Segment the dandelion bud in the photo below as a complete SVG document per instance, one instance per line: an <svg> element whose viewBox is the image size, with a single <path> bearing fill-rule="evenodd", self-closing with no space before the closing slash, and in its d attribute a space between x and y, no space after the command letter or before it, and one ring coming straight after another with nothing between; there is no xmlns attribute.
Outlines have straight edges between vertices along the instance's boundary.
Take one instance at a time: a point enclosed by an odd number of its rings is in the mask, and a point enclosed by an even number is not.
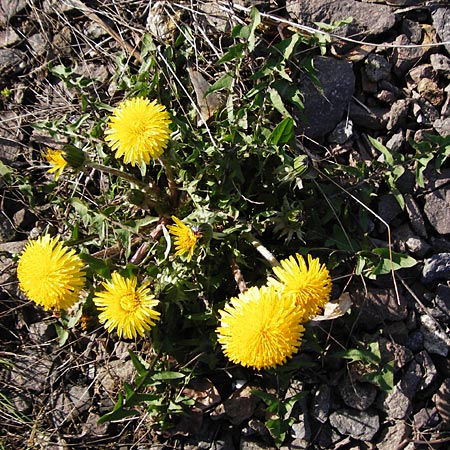
<svg viewBox="0 0 450 450"><path fill-rule="evenodd" d="M63 157L70 166L76 169L82 168L86 160L86 153L82 150L75 146L67 143L64 147Z"/></svg>

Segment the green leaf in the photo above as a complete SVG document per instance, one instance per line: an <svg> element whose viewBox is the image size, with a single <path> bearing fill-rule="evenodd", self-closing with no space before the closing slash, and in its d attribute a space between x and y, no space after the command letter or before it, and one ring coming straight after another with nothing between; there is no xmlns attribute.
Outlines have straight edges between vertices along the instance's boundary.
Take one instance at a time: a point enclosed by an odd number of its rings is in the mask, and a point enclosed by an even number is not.
<svg viewBox="0 0 450 450"><path fill-rule="evenodd" d="M88 264L89 268L100 275L105 278L110 278L110 269L107 262L105 260L93 257L91 255L84 253L80 253L80 255L79 255L82 260Z"/></svg>
<svg viewBox="0 0 450 450"><path fill-rule="evenodd" d="M159 401L161 397L161 394L135 393L133 394L135 395L130 396L130 398L126 400L126 406L129 407L133 407L140 404L140 403L149 402Z"/></svg>
<svg viewBox="0 0 450 450"><path fill-rule="evenodd" d="M91 222L91 217L89 213L89 209L88 207L80 198L76 197L73 197L69 199L69 203L73 206L75 210L79 215L85 227L87 227Z"/></svg>
<svg viewBox="0 0 450 450"><path fill-rule="evenodd" d="M300 36L297 32L290 37L286 39L282 40L282 41L274 46L273 49L277 49L283 56L284 59L289 59L297 46L297 44L301 41ZM269 51L274 51L270 49L269 49Z"/></svg>
<svg viewBox="0 0 450 450"><path fill-rule="evenodd" d="M278 398L274 395L261 390L253 389L255 390L251 390L251 393L256 396L263 400L268 406L274 405L274 404L278 406L279 402Z"/></svg>
<svg viewBox="0 0 450 450"><path fill-rule="evenodd" d="M123 382L123 385L125 393L125 399L127 400L135 394L135 392L134 390L129 383L125 382Z"/></svg>
<svg viewBox="0 0 450 450"><path fill-rule="evenodd" d="M76 314L68 316L67 327L69 329L73 328L79 321L83 313L82 307L81 309L80 307L76 313Z"/></svg>
<svg viewBox="0 0 450 450"><path fill-rule="evenodd" d="M368 350L364 349L350 349L342 352L337 352L335 356L344 358L350 360L350 362L362 361L363 363L368 364L378 365L381 359L375 354Z"/></svg>
<svg viewBox="0 0 450 450"><path fill-rule="evenodd" d="M7 165L0 161L0 176L2 176L6 182L10 182L10 176L13 172L13 170Z"/></svg>
<svg viewBox="0 0 450 450"><path fill-rule="evenodd" d="M376 248L371 251L381 257L381 259L376 267L373 269L372 274L374 275L378 275L390 273L393 270L397 270L405 268L410 268L417 264L416 260L410 256L405 254L396 252L392 252L392 262L390 259L391 256L388 248Z"/></svg>
<svg viewBox="0 0 450 450"><path fill-rule="evenodd" d="M182 372L168 371L161 371L163 372L156 373L150 377L154 380L171 380L183 378L185 377L185 374L181 373Z"/></svg>
<svg viewBox="0 0 450 450"><path fill-rule="evenodd" d="M267 428L274 439L276 447L279 448L281 447L286 437L286 434L289 429L290 424L289 421L280 419L279 417L274 419L270 419L265 422Z"/></svg>
<svg viewBox="0 0 450 450"><path fill-rule="evenodd" d="M363 375L362 380L378 385L383 391L387 392L391 392L394 386L394 361L390 361L380 370L376 371L367 373Z"/></svg>
<svg viewBox="0 0 450 450"><path fill-rule="evenodd" d="M229 48L228 52L221 58L217 61L217 64L224 64L224 63L232 61L236 59L242 59L244 56L244 51L245 45L244 43L240 43L236 45Z"/></svg>
<svg viewBox="0 0 450 450"><path fill-rule="evenodd" d="M234 79L232 75L228 73L224 75L218 80L209 87L205 94L205 96L209 95L209 94L219 90L222 89L228 89L232 86Z"/></svg>
<svg viewBox="0 0 450 450"><path fill-rule="evenodd" d="M255 7L252 7L250 12L250 16L252 20L250 27L250 32L248 40L248 48L251 53L254 50L256 41L255 34L255 32L257 28L261 22L261 20L259 12Z"/></svg>
<svg viewBox="0 0 450 450"><path fill-rule="evenodd" d="M149 372L141 362L138 357L133 351L129 350L129 354L132 362L135 368L139 375L139 376L143 376L147 374Z"/></svg>
<svg viewBox="0 0 450 450"><path fill-rule="evenodd" d="M101 424L106 422L122 420L122 419L133 416L138 416L139 412L137 410L133 410L117 409L119 410L109 412L101 417L100 418L97 422L97 424Z"/></svg>
<svg viewBox="0 0 450 450"><path fill-rule="evenodd" d="M295 403L303 398L307 395L307 392L301 392L292 396L285 400L285 406L288 410L292 407L293 407Z"/></svg>
<svg viewBox="0 0 450 450"><path fill-rule="evenodd" d="M268 90L270 99L272 103L273 106L283 115L288 117L292 117L288 111L285 106L281 97L277 90L273 88L269 88Z"/></svg>
<svg viewBox="0 0 450 450"><path fill-rule="evenodd" d="M375 149L379 151L384 155L385 161L389 166L393 166L395 162L392 154L391 151L380 142L376 139L368 135L369 140Z"/></svg>
<svg viewBox="0 0 450 450"><path fill-rule="evenodd" d="M275 145L284 144L290 141L294 136L294 123L291 117L287 117L281 121L275 128L272 132L269 138L270 142Z"/></svg>
<svg viewBox="0 0 450 450"><path fill-rule="evenodd" d="M335 30L343 25L349 24L353 21L353 17L348 17L350 18L342 19L334 21L330 24L322 22L314 22L314 25L323 30L329 32L335 31Z"/></svg>
<svg viewBox="0 0 450 450"><path fill-rule="evenodd" d="M67 328L55 323L55 327L58 338L58 343L60 347L64 346L67 341L69 337L69 331Z"/></svg>

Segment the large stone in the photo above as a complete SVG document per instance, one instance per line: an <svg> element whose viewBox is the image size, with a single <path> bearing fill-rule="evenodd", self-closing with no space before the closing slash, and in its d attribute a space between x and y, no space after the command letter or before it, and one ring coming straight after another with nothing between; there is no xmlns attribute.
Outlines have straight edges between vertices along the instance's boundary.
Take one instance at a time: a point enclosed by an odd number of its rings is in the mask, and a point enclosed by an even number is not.
<svg viewBox="0 0 450 450"><path fill-rule="evenodd" d="M388 417L390 419L396 420L397 419L403 420L408 418L412 412L412 400L422 376L422 372L420 366L416 361L412 361L408 366L401 380L396 384L391 392L383 395L380 399L381 403L381 407Z"/></svg>
<svg viewBox="0 0 450 450"><path fill-rule="evenodd" d="M355 439L363 441L370 441L377 432L379 428L379 418L377 414L373 412L360 411L348 409L341 409L331 414L329 419L332 426L340 433L344 435L348 435Z"/></svg>
<svg viewBox="0 0 450 450"><path fill-rule="evenodd" d="M407 36L404 34L398 36L394 42L398 47L394 48L390 62L391 62L393 66L393 73L399 77L403 77L411 67L425 55L429 51L427 47L410 47L411 43Z"/></svg>
<svg viewBox="0 0 450 450"><path fill-rule="evenodd" d="M355 82L355 78L351 64L336 59L324 57L316 57L313 61L321 87L316 86L313 82L306 74L301 76L298 82L300 90L304 97L304 110L300 113L298 132L303 133L313 139L322 140L326 134L332 131L341 120L346 111L353 94Z"/></svg>
<svg viewBox="0 0 450 450"><path fill-rule="evenodd" d="M422 325L421 330L424 337L424 346L428 353L440 355L446 357L448 353L450 345L450 338L442 327L439 327L437 322L431 316L427 315L421 315L420 320Z"/></svg>
<svg viewBox="0 0 450 450"><path fill-rule="evenodd" d="M210 416L214 419L218 419L226 415L232 424L237 425L252 417L259 401L259 398L250 391L255 387L248 385L238 391L234 392L229 398L215 408L214 413Z"/></svg>
<svg viewBox="0 0 450 450"><path fill-rule="evenodd" d="M24 52L18 49L0 48L0 72L3 76L12 75L17 73L24 69L26 63L25 61L26 57Z"/></svg>
<svg viewBox="0 0 450 450"><path fill-rule="evenodd" d="M433 127L442 137L446 137L450 136L450 117L447 117L443 118L437 118L433 123Z"/></svg>
<svg viewBox="0 0 450 450"><path fill-rule="evenodd" d="M384 428L381 433L381 442L377 444L377 449L382 450L401 450L406 446L408 439L407 439L411 433L411 428L404 422L396 422L394 424Z"/></svg>
<svg viewBox="0 0 450 450"><path fill-rule="evenodd" d="M57 397L55 407L52 412L53 418L57 426L60 426L68 420L73 421L77 419L79 415L87 411L91 405L91 400L92 396L87 387L74 385L67 388Z"/></svg>
<svg viewBox="0 0 450 450"><path fill-rule="evenodd" d="M445 77L450 80L450 60L447 56L437 53L435 54L431 54L430 57L430 61L433 68L436 73Z"/></svg>
<svg viewBox="0 0 450 450"><path fill-rule="evenodd" d="M446 280L450 279L450 253L437 253L432 256L424 261L424 265L422 270L423 282L426 283L432 283L439 280Z"/></svg>
<svg viewBox="0 0 450 450"><path fill-rule="evenodd" d="M450 42L450 8L443 6L441 7L437 7L433 9L431 14L432 18L433 25L439 37L442 42ZM450 52L450 44L447 43L445 46L448 52Z"/></svg>
<svg viewBox="0 0 450 450"><path fill-rule="evenodd" d="M312 414L315 419L322 423L326 422L328 418L331 401L331 389L329 385L321 385L315 393L312 408Z"/></svg>
<svg viewBox="0 0 450 450"><path fill-rule="evenodd" d="M314 22L322 22L330 24L336 21L347 19L352 16L353 20L350 24L340 27L335 33L354 38L362 37L364 35L377 35L386 32L394 26L395 22L395 16L390 8L384 5L372 5L353 0L343 0L330 2L329 0L288 0L286 3L286 9L293 19L307 25L314 25Z"/></svg>
<svg viewBox="0 0 450 450"><path fill-rule="evenodd" d="M366 291L362 290L363 289L350 292L350 296L356 309L362 311L362 317L364 317L364 325L371 329L386 321L396 321L405 319L407 315L406 299L400 292L398 299L394 289L371 288Z"/></svg>
<svg viewBox="0 0 450 450"><path fill-rule="evenodd" d="M27 1L25 0L0 0L0 26L5 27L15 15L22 11L26 7Z"/></svg>
<svg viewBox="0 0 450 450"><path fill-rule="evenodd" d="M423 373L422 379L419 386L419 391L426 389L436 380L437 375L437 371L433 361L427 351L424 350L416 355L415 360L421 365Z"/></svg>
<svg viewBox="0 0 450 450"><path fill-rule="evenodd" d="M374 401L377 394L377 390L375 386L368 383L364 383L354 382L347 380L339 384L339 392L342 399L346 405L350 407L361 411L365 411L371 406Z"/></svg>
<svg viewBox="0 0 450 450"><path fill-rule="evenodd" d="M430 223L439 234L446 234L450 233L450 190L448 186L446 186L429 193L425 195L425 202L424 211Z"/></svg>

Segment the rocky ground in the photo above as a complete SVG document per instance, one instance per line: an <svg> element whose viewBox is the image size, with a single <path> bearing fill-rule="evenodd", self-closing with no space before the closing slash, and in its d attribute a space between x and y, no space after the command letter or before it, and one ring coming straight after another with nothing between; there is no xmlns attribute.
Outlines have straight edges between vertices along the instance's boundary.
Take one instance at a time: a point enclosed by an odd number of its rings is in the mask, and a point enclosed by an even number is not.
<svg viewBox="0 0 450 450"><path fill-rule="evenodd" d="M377 197L374 212L385 222L373 221L382 236L388 223L396 248L415 257L420 263L398 276L398 297L391 279L381 277L366 291L357 286L348 291L358 315L355 322L324 325L320 330L334 337L350 332L363 342L378 341L383 362L394 359L395 387L389 394L360 379L355 365L346 367L332 360L324 360L320 372L306 370L298 384L290 386L289 392L307 391L306 396L294 406L294 422L284 448L353 449L410 449L450 448L450 365L448 361L450 312L450 166L444 164L440 172L431 167L425 171L423 188L415 184L414 167L407 166L397 186L406 200L403 211L391 191ZM248 380L247 373L233 372L233 379L244 379L242 387L231 384L217 375L188 388L200 407L175 426L171 435L155 436L145 426L145 421L97 425L99 416L111 410L121 380L130 380L135 374L127 352L135 344L115 343L93 332L78 331L68 346L58 347L53 318L31 305L17 289L14 255L22 248L24 240L51 214L51 207L29 208L27 187L17 183L15 192L8 189L0 178L1 205L0 224L0 388L0 445L4 448L173 448L256 449L275 448L265 428L260 401L249 392L253 382L265 384L263 377ZM343 39L333 39L325 56L316 56L314 63L324 91L321 96L308 78L297 80L305 97L305 112L310 122L298 130L306 146L323 146L339 163L340 159L371 162L374 158L367 136L375 137L395 154L402 154L412 141L421 142L425 132L448 138L446 146L450 147L450 5L444 1L395 0L387 1L325 0L301 0L281 2L237 2L234 9L218 7L218 2L198 2L183 11L183 20L201 19L212 40L229 32L230 21L239 16L246 17L243 8L256 4L264 13L284 19L280 32L297 24L310 25L353 17L354 21L335 31ZM172 2L47 0L0 0L0 161L27 174L43 163L39 155L42 148L55 142L29 126L31 122L50 120L73 111L70 95L48 71L48 64L76 62L80 73L88 73L113 97L109 84L117 53L132 52L146 29L164 35L164 7L174 15L178 8Z"/></svg>

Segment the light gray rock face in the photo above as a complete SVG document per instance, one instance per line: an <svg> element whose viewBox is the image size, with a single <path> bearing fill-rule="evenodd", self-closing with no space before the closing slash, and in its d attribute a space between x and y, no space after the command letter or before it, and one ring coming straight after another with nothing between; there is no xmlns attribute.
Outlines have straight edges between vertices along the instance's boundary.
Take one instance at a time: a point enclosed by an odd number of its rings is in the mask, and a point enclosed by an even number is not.
<svg viewBox="0 0 450 450"><path fill-rule="evenodd" d="M304 134L313 139L322 140L325 135L335 129L336 125L341 121L353 94L355 83L355 78L351 64L347 62L325 57L317 57L312 61L317 72L317 76L320 82L320 87L316 86L306 74L299 79L299 88L304 97L304 103L305 107L299 119L299 132Z"/></svg>
<svg viewBox="0 0 450 450"><path fill-rule="evenodd" d="M361 35L377 35L389 30L395 25L395 15L390 7L383 5L374 5L353 0L343 0L331 2L328 0L291 0L286 2L286 9L293 19L297 20L301 23L312 26L314 22L324 22L330 24L336 21L347 19L352 16L354 21L336 31L336 33L344 36L361 37Z"/></svg>
<svg viewBox="0 0 450 450"><path fill-rule="evenodd" d="M19 13L25 8L27 3L26 0L0 0L0 26L6 26L12 17L13 17Z"/></svg>
<svg viewBox="0 0 450 450"><path fill-rule="evenodd" d="M432 12L432 19L433 25L436 31L442 42L446 42L450 41L450 8L444 6L435 8ZM446 44L445 46L448 52L450 52L450 44Z"/></svg>

